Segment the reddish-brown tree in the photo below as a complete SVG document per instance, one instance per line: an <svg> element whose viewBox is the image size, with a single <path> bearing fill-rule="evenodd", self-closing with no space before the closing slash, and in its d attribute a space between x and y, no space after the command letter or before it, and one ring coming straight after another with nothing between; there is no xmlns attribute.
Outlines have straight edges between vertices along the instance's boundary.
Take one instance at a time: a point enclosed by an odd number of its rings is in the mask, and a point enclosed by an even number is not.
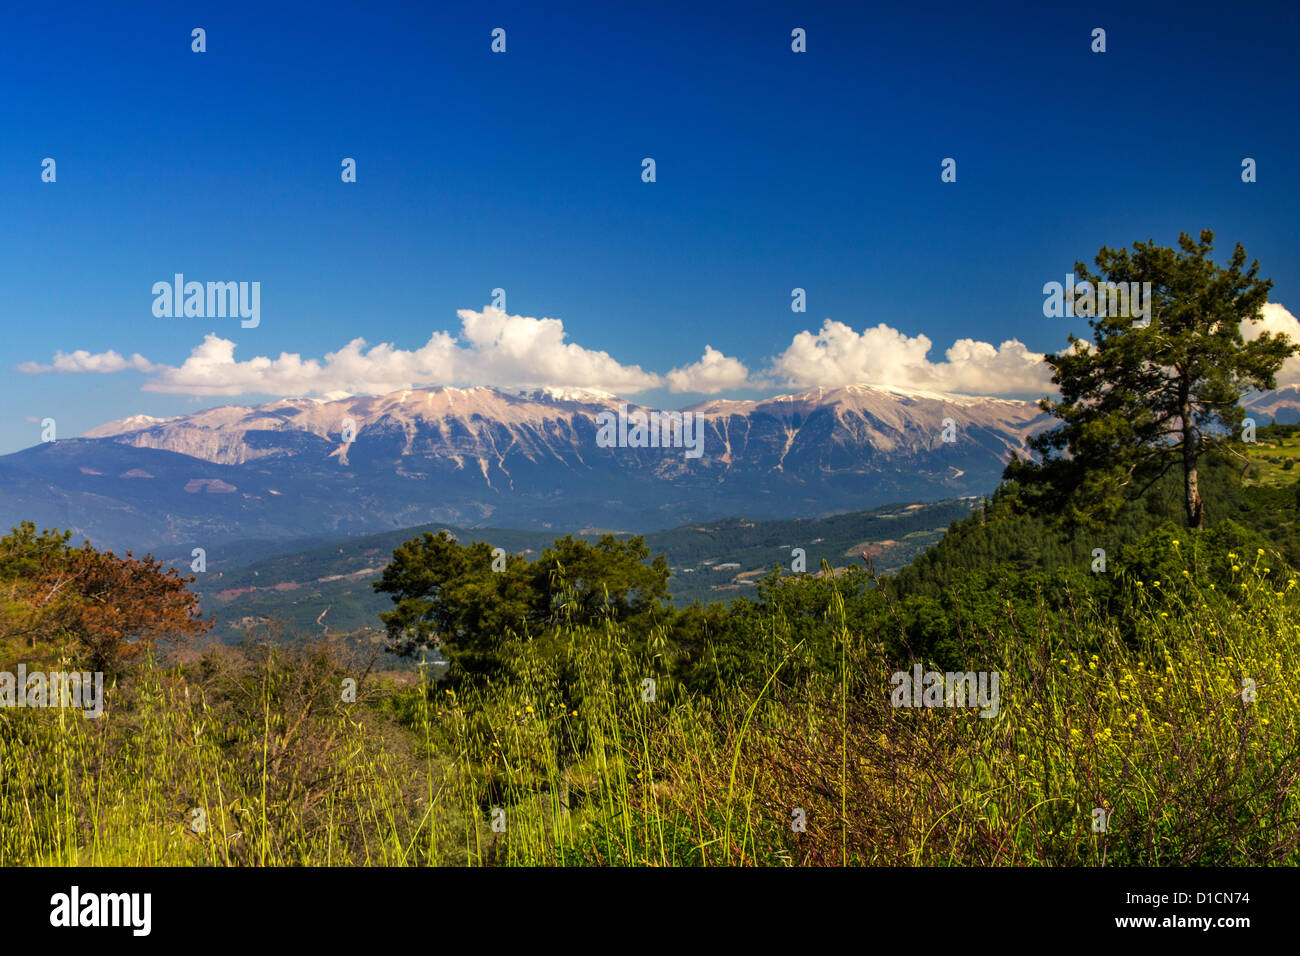
<svg viewBox="0 0 1300 956"><path fill-rule="evenodd" d="M38 536L29 522L0 540L0 578L6 597L5 629L11 637L20 637L29 649L69 637L85 655L83 663L99 671L116 672L128 667L145 649L160 640L183 641L211 627L211 621L199 617L199 597L187 589L192 580L152 557L136 558L128 551L122 558L109 551L99 551L87 544L73 549L67 546L68 534L45 532Z"/></svg>

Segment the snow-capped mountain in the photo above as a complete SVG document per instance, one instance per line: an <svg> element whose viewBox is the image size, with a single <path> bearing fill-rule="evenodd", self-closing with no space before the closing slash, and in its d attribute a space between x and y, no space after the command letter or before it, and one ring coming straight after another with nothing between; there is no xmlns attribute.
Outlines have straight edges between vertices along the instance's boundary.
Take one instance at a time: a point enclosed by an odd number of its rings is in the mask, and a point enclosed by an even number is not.
<svg viewBox="0 0 1300 956"><path fill-rule="evenodd" d="M136 416L94 428L80 438L39 446L0 459L0 523L30 518L90 536L96 543L133 547L258 537L275 538L363 532L441 521L467 526L658 528L738 514L753 518L810 516L901 501L928 500L991 492L1009 455L1048 420L1033 403L863 385L821 390L754 401L711 400L681 411L703 441L697 458L678 447L634 447L597 441L603 415L652 411L609 394L586 389L540 389L518 394L488 387L409 389L385 395L334 400L286 399L255 407L225 406L165 419Z"/></svg>
<svg viewBox="0 0 1300 956"><path fill-rule="evenodd" d="M286 399L255 407L225 406L167 419L134 416L89 430L82 438L107 438L136 447L166 450L220 464L240 464L262 458L305 453L303 435L342 447L346 431L354 436L353 443L401 439L395 457L446 458L476 467L491 484L493 470L508 476L507 459L580 458L595 451L596 415L621 407L650 411L611 394L586 389L547 389L518 395L487 387L400 390L384 396L336 400ZM704 462L726 469L748 467L783 469L791 455L826 468L829 459L844 457L846 468L866 445L878 456L894 458L937 450L947 418L954 423L953 446L976 437L985 447L1009 452L1023 447L1024 427L1044 417L1033 403L913 391L877 386L850 386L752 401L714 400L684 409L705 421Z"/></svg>

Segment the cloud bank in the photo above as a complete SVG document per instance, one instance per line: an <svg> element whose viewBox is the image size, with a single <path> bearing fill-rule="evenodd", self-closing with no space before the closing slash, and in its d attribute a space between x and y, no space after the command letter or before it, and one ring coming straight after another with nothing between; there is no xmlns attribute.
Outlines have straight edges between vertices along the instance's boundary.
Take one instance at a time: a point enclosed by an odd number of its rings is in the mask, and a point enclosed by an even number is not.
<svg viewBox="0 0 1300 956"><path fill-rule="evenodd" d="M337 398L355 394L379 394L420 386L478 384L505 388L550 386L586 388L627 395L661 387L675 393L711 395L742 390L809 389L865 384L973 395L1036 396L1054 391L1043 356L1013 338L997 344L964 337L933 358L933 340L922 334L911 336L884 323L858 330L828 318L819 329L801 331L759 371L753 372L741 361L707 344L700 359L661 374L567 340L562 320L514 315L489 307L479 311L459 309L460 333L436 332L420 348L403 349L386 342L371 345L359 337L320 357L285 352L277 356L236 357L236 343L211 332L179 366L157 364L136 353L127 359L115 351L57 353L50 364L26 362L15 367L22 373L106 373L133 370L146 374L145 391L203 396L259 394ZM1280 304L1268 303L1260 322L1243 324L1243 335L1251 340L1264 331L1283 332L1300 343L1300 320ZM1300 383L1300 359L1290 358L1277 378L1280 385Z"/></svg>
<svg viewBox="0 0 1300 956"><path fill-rule="evenodd" d="M662 378L635 365L622 365L604 351L593 351L566 340L561 320L508 315L493 308L458 311L463 326L459 339L445 332L435 332L421 348L406 351L386 342L370 346L360 337L319 359L283 352L277 358L258 356L244 360L235 358L235 343L210 333L179 367L164 367L143 387L149 391L198 395L230 395L264 393L291 396L317 395L332 399L353 394L381 394L405 388L442 384L473 384L502 386L557 385L635 392L662 385Z"/></svg>
<svg viewBox="0 0 1300 956"><path fill-rule="evenodd" d="M512 315L488 306L481 311L459 310L460 335L436 331L423 346L409 351L388 343L369 344L359 337L318 359L284 351L278 356L236 357L236 342L209 332L179 367L152 363L137 353L128 360L114 351L57 353L51 363L23 362L14 368L25 374L139 371L152 375L143 387L145 391L200 396L231 396L251 394L337 398L355 394L380 394L419 386L467 384L519 387L554 386L588 388L626 395L666 386L675 392L713 394L726 389L745 388L749 374L744 364L707 345L700 360L663 375L617 361L608 352L590 349L568 340L561 320Z"/></svg>
<svg viewBox="0 0 1300 956"><path fill-rule="evenodd" d="M932 342L925 334L911 337L882 323L858 333L848 325L827 319L818 332L804 331L795 335L789 347L774 359L769 374L783 387L830 387L867 383L915 389L982 395L1040 394L1051 390L1050 373L1040 353L1032 352L1016 339L1006 340L999 346L971 339L959 339L946 351L943 363L929 360Z"/></svg>

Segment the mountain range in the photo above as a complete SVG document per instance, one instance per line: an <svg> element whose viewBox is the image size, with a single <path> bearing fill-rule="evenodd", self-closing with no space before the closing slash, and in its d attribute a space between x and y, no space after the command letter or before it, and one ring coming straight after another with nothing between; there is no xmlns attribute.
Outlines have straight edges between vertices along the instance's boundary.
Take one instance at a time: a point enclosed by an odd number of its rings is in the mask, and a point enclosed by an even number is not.
<svg viewBox="0 0 1300 956"><path fill-rule="evenodd" d="M356 535L441 522L464 528L488 526L543 530L654 530L737 515L755 519L815 517L902 501L931 501L989 493L1012 452L1024 452L1024 438L1052 421L1031 402L859 385L747 401L709 400L686 409L702 423L703 454L692 459L679 448L600 447L598 415L644 409L608 393L579 389L546 389L515 393L489 387L434 387L334 400L285 399L253 407L224 406L166 419L136 416L99 426L74 439L45 443L0 458L0 527L29 519L44 527L64 527L104 548L168 551L257 539L282 543ZM1300 409L1300 391L1293 387L1257 397L1258 415L1283 419Z"/></svg>

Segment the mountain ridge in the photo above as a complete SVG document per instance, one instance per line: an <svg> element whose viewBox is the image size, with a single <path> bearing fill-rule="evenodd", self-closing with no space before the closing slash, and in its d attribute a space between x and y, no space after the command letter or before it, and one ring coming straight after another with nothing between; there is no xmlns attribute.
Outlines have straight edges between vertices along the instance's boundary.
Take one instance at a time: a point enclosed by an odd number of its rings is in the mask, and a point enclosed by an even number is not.
<svg viewBox="0 0 1300 956"><path fill-rule="evenodd" d="M750 400L708 399L682 410L699 417L704 453L693 460L679 448L601 447L597 415L649 408L589 389L532 389L518 394L487 386L425 388L332 400L289 398L254 406L226 405L168 418L133 416L93 428L79 438L38 445L0 458L0 526L32 520L116 549L209 548L246 539L280 540L364 534L435 522L545 530L563 527L618 527L647 532L744 513L757 520L821 516L899 501L933 501L992 492L1011 453L1025 453L1025 437L1052 421L1031 402L855 384ZM1300 409L1300 389L1253 398L1251 408Z"/></svg>
<svg viewBox="0 0 1300 956"><path fill-rule="evenodd" d="M598 412L617 411L621 406L647 412L653 409L608 393L587 389L540 389L514 393L488 386L405 389L378 396L361 396L330 400L292 398L254 406L224 405L187 415L159 419L138 415L100 425L83 433L82 438L108 438L130 445L176 451L219 464L238 464L274 453L273 449L251 447L241 439L246 432L298 430L327 439L333 434L343 435L345 422L351 418L356 434L368 427L482 418L512 424L565 419L579 413L593 420ZM885 413L889 404L926 402L958 409L995 408L1014 421L1032 422L1044 416L1031 402L866 385L852 385L779 395L757 400L711 399L680 409L713 422L756 414L795 415L831 406L842 412ZM885 424L898 424L898 416L881 417Z"/></svg>

